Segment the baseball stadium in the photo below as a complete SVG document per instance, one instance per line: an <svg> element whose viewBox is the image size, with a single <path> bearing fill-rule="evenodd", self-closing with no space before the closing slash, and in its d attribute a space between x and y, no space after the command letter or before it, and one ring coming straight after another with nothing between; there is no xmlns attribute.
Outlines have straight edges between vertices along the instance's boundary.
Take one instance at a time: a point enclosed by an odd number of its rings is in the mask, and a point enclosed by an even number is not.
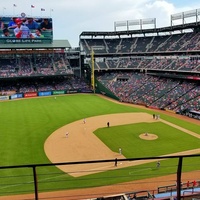
<svg viewBox="0 0 200 200"><path fill-rule="evenodd" d="M156 18L114 22L114 31L84 32L79 35L79 47L71 47L69 40L54 40L53 33L53 18L36 17L16 16L1 16L4 27L0 32L0 106L0 152L1 156L0 167L0 200L29 200L33 199L64 200L106 200L181 199L200 199L200 193L200 69L200 22L198 18L200 14L200 9L171 15L171 26L156 28ZM195 17L196 21L174 25L173 21L178 20L184 21L191 17ZM30 38L23 37L23 30L27 30ZM14 28L10 26L10 20L13 20ZM124 26L126 30L116 30ZM132 30L135 25L141 28ZM9 36L3 35L9 30Z"/></svg>

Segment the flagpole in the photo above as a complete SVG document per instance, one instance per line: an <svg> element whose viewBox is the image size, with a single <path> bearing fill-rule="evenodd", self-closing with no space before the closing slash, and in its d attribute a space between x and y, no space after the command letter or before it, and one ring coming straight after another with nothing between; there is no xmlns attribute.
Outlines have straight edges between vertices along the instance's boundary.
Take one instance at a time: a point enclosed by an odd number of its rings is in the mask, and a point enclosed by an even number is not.
<svg viewBox="0 0 200 200"><path fill-rule="evenodd" d="M32 9L36 7L33 5L31 5L31 17L33 17L32 10Z"/></svg>
<svg viewBox="0 0 200 200"><path fill-rule="evenodd" d="M52 14L53 9L50 9L50 16L51 18Z"/></svg>
<svg viewBox="0 0 200 200"><path fill-rule="evenodd" d="M5 6L4 8L3 6L3 17L4 15L4 10L6 10Z"/></svg>
<svg viewBox="0 0 200 200"><path fill-rule="evenodd" d="M13 14L15 17L15 9L16 5L13 5Z"/></svg>

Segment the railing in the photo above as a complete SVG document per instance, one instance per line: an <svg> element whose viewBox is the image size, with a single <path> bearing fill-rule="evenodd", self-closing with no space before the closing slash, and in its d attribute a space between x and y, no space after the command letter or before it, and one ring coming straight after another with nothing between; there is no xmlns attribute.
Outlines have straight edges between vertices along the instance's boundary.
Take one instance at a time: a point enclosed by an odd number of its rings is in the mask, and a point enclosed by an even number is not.
<svg viewBox="0 0 200 200"><path fill-rule="evenodd" d="M69 178L68 173L63 172L57 169L61 167L70 165L75 167L76 165L83 166L89 164L97 165L101 163L107 163L113 167L115 163L115 159L108 160L95 160L91 161L69 162L59 163L37 164L30 165L8 166L0 166L0 194L4 196L19 194L25 194L30 193L34 194L35 200L38 200L38 194L42 192L48 192L58 190L63 190L72 189L75 187L80 189L79 185L75 182L78 180L72 180L72 178ZM149 163L153 163L159 160L162 162L167 159L178 159L178 163L176 177L177 185L168 185L159 187L158 192L164 191L168 191L172 189L176 192L177 200L181 199L181 192L182 188L181 182L182 168L183 164L182 163L183 159L188 158L190 159L195 157L199 157L200 155L182 155L180 156L172 156L154 157L138 158L118 159L119 163L126 163L135 162L139 164ZM88 184L83 187L92 187L91 183L93 180L85 179L84 181ZM116 177L112 175L112 177L107 177L108 180L112 178L114 180ZM19 171L23 171L23 175L18 176ZM97 170L91 173L103 172L98 170ZM81 173L81 171L76 171L70 173ZM97 182L103 180L98 177ZM118 163L117 170L119 170L120 166ZM115 169L107 169L110 170L115 171L116 167ZM2 176L3 173L6 176ZM125 170L124 168L120 170ZM135 172L135 177L137 174ZM144 187L140 189L145 189ZM106 177L103 177L104 180ZM78 181L83 181L83 179L81 180ZM84 173L86 171L82 171ZM66 185L68 181L68 185Z"/></svg>

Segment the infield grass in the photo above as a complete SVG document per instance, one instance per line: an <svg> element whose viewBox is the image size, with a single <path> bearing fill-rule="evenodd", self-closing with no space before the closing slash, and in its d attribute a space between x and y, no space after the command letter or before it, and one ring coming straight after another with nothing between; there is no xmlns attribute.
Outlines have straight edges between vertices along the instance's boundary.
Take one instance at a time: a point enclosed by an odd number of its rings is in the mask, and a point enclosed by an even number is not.
<svg viewBox="0 0 200 200"><path fill-rule="evenodd" d="M113 152L118 152L119 147L121 147L123 151L123 155L127 158L138 158L165 155L188 150L195 149L199 148L199 140L196 138L175 128L165 124L161 122L156 122L152 123L139 123L128 125L110 127L109 130L106 128L102 128L95 131L95 133ZM154 134L159 137L155 140L145 140L140 138L139 135L146 133L146 132Z"/></svg>
<svg viewBox="0 0 200 200"><path fill-rule="evenodd" d="M19 100L0 103L0 118L1 122L0 131L0 153L1 155L0 166L39 164L50 163L44 152L44 142L52 132L65 125L74 121L94 116L116 113L143 112L152 114L156 111L130 107L131 106L117 104L101 98L92 94L75 94L77 95L58 96L56 100L52 97ZM109 129L100 129L95 132L98 137L114 151L118 151L119 145L123 150L123 154L128 158L154 156L194 149L199 147L199 140L183 132L157 121L156 123L146 124L142 123L123 126L113 127ZM158 171L155 167L155 163L150 163L139 166L131 167L124 169L103 172L78 178L74 178L64 173L55 167L37 167L39 191L46 191L68 189L80 188L111 184L132 180L147 178L172 173L176 173L177 165L177 159L162 161L162 166ZM0 195L7 195L21 193L31 193L34 191L32 169L27 167L18 169L0 169ZM187 122L162 114L161 117L170 122L197 133L200 134L199 124L194 124ZM140 141L137 136L146 129L143 128L148 126L148 131L160 136L156 141ZM184 171L189 171L199 169L200 161L194 158L191 165L191 159L186 159Z"/></svg>

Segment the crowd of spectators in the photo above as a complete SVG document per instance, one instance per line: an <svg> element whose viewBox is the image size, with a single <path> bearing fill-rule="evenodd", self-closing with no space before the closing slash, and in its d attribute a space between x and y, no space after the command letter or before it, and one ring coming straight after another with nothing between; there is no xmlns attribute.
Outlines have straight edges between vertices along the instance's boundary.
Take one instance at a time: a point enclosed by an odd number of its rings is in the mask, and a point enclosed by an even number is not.
<svg viewBox="0 0 200 200"><path fill-rule="evenodd" d="M200 46L200 34L198 31L197 33L193 32L189 32L187 33L176 34L164 35L153 36L137 37L119 38L115 38L109 39L111 38L89 39L81 39L80 42L81 46L83 49L87 54L91 54L92 48L93 47L97 47L92 49L96 54L101 53L127 53L135 52L139 53L144 52L168 52L187 51L198 50Z"/></svg>
<svg viewBox="0 0 200 200"><path fill-rule="evenodd" d="M173 52L199 50L200 46L200 33L191 32L189 33L185 33L160 36L126 38L106 39L85 39L81 42L86 53L91 51L91 46L99 45L104 53L127 53L135 52L133 53L150 52L171 52L169 55L151 55L123 56L123 55L98 59L95 62L95 70L106 71L116 69L120 70L129 69L138 69L142 72L158 71L169 72L185 72L185 76L187 72L200 73L200 55L175 55ZM134 103L172 110L179 112L182 110L189 108L199 111L200 109L200 100L199 85L195 82L185 81L176 79L151 76L150 75L131 72L127 73L117 72L113 73L109 72L99 78L104 85L120 98L121 101ZM96 54L100 53L99 49L94 50Z"/></svg>
<svg viewBox="0 0 200 200"><path fill-rule="evenodd" d="M0 67L1 65L0 76L3 77L13 77L17 76L16 63L14 60L0 59Z"/></svg>
<svg viewBox="0 0 200 200"><path fill-rule="evenodd" d="M79 90L77 89L84 90L89 90L91 89L89 85L82 79L78 77L73 76L69 76L65 77L64 76L60 77L55 77L40 79L21 79L17 81L13 81L11 80L2 82L0 86L0 95L6 95L18 93L37 92L44 91L63 90Z"/></svg>
<svg viewBox="0 0 200 200"><path fill-rule="evenodd" d="M179 112L183 110L188 108L192 109L196 111L200 111L200 85L196 82L192 82L186 79L185 81L176 79L160 77L150 75L142 73L126 72L115 72L111 73L105 73L104 75L98 76L98 80L114 94L119 97L120 101L137 104L143 104L141 105L151 106L156 108L173 110Z"/></svg>
<svg viewBox="0 0 200 200"><path fill-rule="evenodd" d="M18 62L17 67L18 71L17 75L20 76L32 76L30 75L34 74L33 68L32 68L31 64L30 59L25 57L21 57L22 58L18 59Z"/></svg>
<svg viewBox="0 0 200 200"><path fill-rule="evenodd" d="M26 57L20 56L22 57L5 59L0 59L0 77L6 78L15 77L20 77L41 76L46 76L64 74L73 74L73 71L67 59L62 57L55 57L46 56L42 57L42 56L34 58L30 57Z"/></svg>
<svg viewBox="0 0 200 200"><path fill-rule="evenodd" d="M142 69L155 70L166 71L166 70L170 71L174 70L176 71L199 72L200 70L200 57L198 56L194 57L190 56L171 56L163 57L150 56L146 57L127 57L109 58L105 58L104 61L100 61L96 60L95 70L114 69Z"/></svg>

